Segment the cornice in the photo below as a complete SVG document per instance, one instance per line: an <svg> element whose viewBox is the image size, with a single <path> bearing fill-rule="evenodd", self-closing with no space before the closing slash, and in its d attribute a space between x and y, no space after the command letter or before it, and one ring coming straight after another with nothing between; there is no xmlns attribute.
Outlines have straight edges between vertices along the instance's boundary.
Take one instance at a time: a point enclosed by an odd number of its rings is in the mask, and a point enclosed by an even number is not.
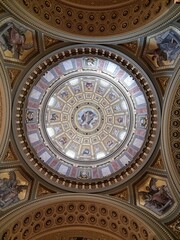
<svg viewBox="0 0 180 240"><path fill-rule="evenodd" d="M108 8L104 12L104 7L91 10L89 7L83 8L80 6L74 6L71 2L61 1L61 4L51 1L46 1L42 0L37 2L27 0L22 2L20 0L13 2L9 0L1 0L4 7L23 22L25 21L34 28L39 30L45 33L47 28L52 37L69 41L69 40L77 42L92 43L120 43L133 40L140 36L152 34L154 31L158 31L167 25L171 20L176 18L179 13L179 7L174 4L172 0L162 1L163 0L154 1L131 1L131 5L129 7L129 0L124 4L119 4L113 8Z"/></svg>
<svg viewBox="0 0 180 240"><path fill-rule="evenodd" d="M25 236L23 238L28 240L36 236L40 237L42 233L44 236L49 232L56 231L57 227L61 230L67 228L70 232L75 227L81 226L82 229L87 228L102 230L106 230L115 237L120 237L128 239L142 239L146 240L151 239L162 240L173 239L162 225L156 221L150 216L144 213L140 210L123 202L120 202L107 196L83 194L63 194L59 195L55 195L29 203L23 206L18 208L3 220L1 222L1 228L2 232L0 234L2 240L10 238L14 233L19 237Z"/></svg>
<svg viewBox="0 0 180 240"><path fill-rule="evenodd" d="M2 62L0 62L0 160L3 159L9 139L10 129L11 123L10 118L11 120L11 98L10 87L8 81L8 80L5 69L4 68Z"/></svg>

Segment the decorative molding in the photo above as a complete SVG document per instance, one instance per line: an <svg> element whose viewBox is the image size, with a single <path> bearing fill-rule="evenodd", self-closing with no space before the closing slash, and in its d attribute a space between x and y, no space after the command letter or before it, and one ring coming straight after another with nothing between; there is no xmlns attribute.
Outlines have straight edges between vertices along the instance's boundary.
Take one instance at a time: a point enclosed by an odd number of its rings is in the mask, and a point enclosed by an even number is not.
<svg viewBox="0 0 180 240"><path fill-rule="evenodd" d="M1 5L0 7L0 14L5 12L5 11L2 7Z"/></svg>
<svg viewBox="0 0 180 240"><path fill-rule="evenodd" d="M58 240L124 240L124 238L117 237L117 238L111 234L107 233L109 232L104 233L104 231L100 231L97 229L88 229L82 230L82 227L79 231L79 226L77 230L76 228L72 226L71 229L65 230L66 229L62 230L59 227L56 231L56 232L46 234L46 235L39 238L38 236L38 240L51 240L49 239Z"/></svg>
<svg viewBox="0 0 180 240"><path fill-rule="evenodd" d="M112 196L118 198L122 200L129 201L129 192L127 187L126 189L124 189L121 191L111 195Z"/></svg>
<svg viewBox="0 0 180 240"><path fill-rule="evenodd" d="M170 230L176 238L177 240L180 239L180 214L171 221L167 223L166 224Z"/></svg>
<svg viewBox="0 0 180 240"><path fill-rule="evenodd" d="M171 111L170 122L170 139L171 149L173 157L174 162L177 170L180 176L180 139L180 84L176 90L176 92L174 95L174 99L172 99L173 102Z"/></svg>
<svg viewBox="0 0 180 240"><path fill-rule="evenodd" d="M59 4L51 0L46 1L44 0L39 0L38 5L36 0L28 1L30 0L21 1L19 0L13 3L9 0L3 0L2 2L5 7L31 25L35 26L43 32L49 31L53 35L58 38L59 37L69 40L88 42L93 42L102 43L102 37L99 41L99 37L103 36L105 42L110 42L117 41L121 41L138 38L137 36L142 35L162 26L174 18L177 13L177 8L174 7L173 0L161 1L163 0L155 0L143 2L140 0L131 0L129 5L129 1L123 2L118 2L105 5L103 2L96 1L89 3L69 1L64 0ZM149 23L154 22L153 26Z"/></svg>
<svg viewBox="0 0 180 240"><path fill-rule="evenodd" d="M171 77L169 76L160 76L156 78L161 88L163 94L163 96L166 90L166 88L168 84Z"/></svg>
<svg viewBox="0 0 180 240"><path fill-rule="evenodd" d="M179 82L180 70L178 66L177 67L174 71L172 78L168 85L168 89L166 91L164 98L163 108L162 115L162 120L161 127L162 125L161 136L161 148L162 154L168 175L169 181L171 181L173 187L175 192L176 191L178 195L179 193L180 179L180 153L179 149L180 143L180 80Z"/></svg>
<svg viewBox="0 0 180 240"><path fill-rule="evenodd" d="M0 62L0 159L1 161L4 156L5 152L7 148L6 148L8 144L11 125L11 95L9 85L7 79L8 79L6 73L7 73L3 65L2 66L2 62Z"/></svg>
<svg viewBox="0 0 180 240"><path fill-rule="evenodd" d="M134 41L130 42L122 44L122 46L126 47L128 49L134 53L136 53L138 48L138 41Z"/></svg>
<svg viewBox="0 0 180 240"><path fill-rule="evenodd" d="M0 239L5 240L10 240L12 236L16 235L19 239L23 239L27 240L39 238L47 234L59 231L69 230L69 233L73 233L74 229L79 229L84 232L89 230L100 231L107 236L107 234L111 234L113 240L115 239L140 240L161 240L172 239L168 233L156 222L146 215L134 210L134 207L129 206L124 203L120 203L114 202L106 196L101 196L77 194L62 194L42 199L23 207L11 214L9 221L7 221L8 217L4 220L7 222L1 221L0 226L3 226L2 231L0 233Z"/></svg>
<svg viewBox="0 0 180 240"><path fill-rule="evenodd" d="M3 111L2 102L1 89L0 90L0 137L1 135L1 130L3 118Z"/></svg>
<svg viewBox="0 0 180 240"><path fill-rule="evenodd" d="M25 84L24 85L20 95L17 95L18 101L16 105L17 114L16 115L16 122L14 126L14 132L18 137L18 144L20 144L19 148L23 149L24 158L28 161L27 162L40 176L61 188L68 188L74 191L102 191L106 188L112 188L112 185L119 185L123 180L126 181L131 175L131 173L141 168L140 166L150 155L152 150L157 145L153 143L158 139L157 135L159 131L159 126L158 119L159 115L158 104L155 91L152 87L152 85L148 84L148 76L144 77L143 69L132 65L133 61L118 51L105 47L94 46L80 45L76 45L78 46L67 47L60 51L59 53L57 52L43 60L43 63L40 63L32 73L24 79ZM88 54L108 59L112 59L115 63L119 64L123 69L127 69L137 81L139 81L144 92L147 96L148 101L149 101L151 117L150 116L151 122L146 144L142 149L142 153L137 157L131 165L119 173L104 178L101 182L98 178L94 180L89 179L83 182L81 179L74 178L73 180L64 175L60 175L49 168L40 161L38 159L29 148L30 147L25 139L21 124L20 124L23 120L24 116L22 107L24 106L24 99L26 96L30 85L34 83L41 73L45 72L47 68L53 64L56 63L75 55L81 57ZM47 85L43 87L47 88Z"/></svg>
<svg viewBox="0 0 180 240"><path fill-rule="evenodd" d="M9 146L6 154L4 158L3 162L6 162L11 161L9 162L14 161L18 161L18 158L16 156L11 143L9 143Z"/></svg>
<svg viewBox="0 0 180 240"><path fill-rule="evenodd" d="M11 87L12 88L13 88L17 78L18 78L19 73L20 75L21 70L13 68L7 68L8 74L10 79Z"/></svg>
<svg viewBox="0 0 180 240"><path fill-rule="evenodd" d="M165 170L165 169L162 157L161 153L159 152L158 156L157 157L153 163L151 165L152 168L155 168L161 170Z"/></svg>
<svg viewBox="0 0 180 240"><path fill-rule="evenodd" d="M58 43L64 42L59 40L46 35L44 35L44 43L45 49L46 49Z"/></svg>
<svg viewBox="0 0 180 240"><path fill-rule="evenodd" d="M38 185L37 193L37 197L44 197L44 196L49 194L56 193L50 189L46 187L41 184Z"/></svg>

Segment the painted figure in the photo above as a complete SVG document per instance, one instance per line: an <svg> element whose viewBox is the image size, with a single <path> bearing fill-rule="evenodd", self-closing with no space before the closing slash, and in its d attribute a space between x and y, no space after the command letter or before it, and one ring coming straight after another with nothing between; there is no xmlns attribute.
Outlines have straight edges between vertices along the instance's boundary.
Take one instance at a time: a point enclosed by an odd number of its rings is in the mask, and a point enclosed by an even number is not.
<svg viewBox="0 0 180 240"><path fill-rule="evenodd" d="M95 67L96 63L96 59L91 57L89 57L85 59L87 66L91 67Z"/></svg>
<svg viewBox="0 0 180 240"><path fill-rule="evenodd" d="M115 93L111 91L110 93L109 91L109 99L112 101L116 99L116 94Z"/></svg>
<svg viewBox="0 0 180 240"><path fill-rule="evenodd" d="M20 201L19 197L18 196L21 191L26 190L28 186L26 185L20 185L18 184L18 180L16 179L16 175L14 171L10 171L9 174L9 178L5 178L1 179L0 177L0 207L7 207L12 204Z"/></svg>
<svg viewBox="0 0 180 240"><path fill-rule="evenodd" d="M140 191L139 193L142 197L145 203L144 206L153 211L159 214L162 214L167 208L173 204L173 200L166 185L162 185L158 187L157 186L156 184L158 180L155 178L151 178L151 179L148 186L146 186L146 190L148 191Z"/></svg>
<svg viewBox="0 0 180 240"><path fill-rule="evenodd" d="M91 176L89 176L89 171L85 170L81 170L83 171L80 171L79 176L79 178L83 179L87 179Z"/></svg>
<svg viewBox="0 0 180 240"><path fill-rule="evenodd" d="M114 141L110 140L108 140L106 144L106 146L110 148L111 147L114 145Z"/></svg>
<svg viewBox="0 0 180 240"><path fill-rule="evenodd" d="M56 113L52 113L51 116L50 120L53 120L54 121L58 119L59 118L57 114Z"/></svg>
<svg viewBox="0 0 180 240"><path fill-rule="evenodd" d="M90 150L86 148L87 149L84 149L82 154L85 155L89 155L90 154Z"/></svg>
<svg viewBox="0 0 180 240"><path fill-rule="evenodd" d="M5 23L0 29L0 41L3 51L9 50L12 54L14 58L19 59L21 55L22 55L24 50L28 50L32 48L33 47L33 43L26 43L26 37L25 33L27 30L23 29L25 28L15 26L15 24L11 23Z"/></svg>
<svg viewBox="0 0 180 240"><path fill-rule="evenodd" d="M160 67L166 65L166 63L171 64L172 64L172 62L176 60L180 53L180 37L175 31L171 30L168 31L163 33L159 35L158 35L154 38L156 42L157 47L154 49L148 51L147 53L152 55L152 61L158 63L156 64Z"/></svg>
<svg viewBox="0 0 180 240"><path fill-rule="evenodd" d="M91 90L93 87L93 83L91 82L87 82L86 81L85 86L88 90Z"/></svg>
<svg viewBox="0 0 180 240"><path fill-rule="evenodd" d="M65 137L61 137L63 138L59 139L59 142L62 144L60 145L65 145L67 142L67 138Z"/></svg>
<svg viewBox="0 0 180 240"><path fill-rule="evenodd" d="M119 123L123 123L124 119L124 118L120 116L117 120Z"/></svg>
<svg viewBox="0 0 180 240"><path fill-rule="evenodd" d="M77 94L81 92L81 89L79 85L75 86L73 88L74 93Z"/></svg>
<svg viewBox="0 0 180 240"><path fill-rule="evenodd" d="M97 115L95 114L96 113L90 110L85 111L80 117L80 113L78 117L79 119L80 126L84 127L85 129L92 128L93 128L93 127L97 120Z"/></svg>
<svg viewBox="0 0 180 240"><path fill-rule="evenodd" d="M100 86L97 88L97 93L102 95L105 91L105 88L104 88Z"/></svg>
<svg viewBox="0 0 180 240"><path fill-rule="evenodd" d="M27 111L26 116L26 121L28 122L32 122L34 119L34 112L32 111Z"/></svg>
<svg viewBox="0 0 180 240"><path fill-rule="evenodd" d="M121 107L120 104L118 104L114 106L113 109L113 110L118 112L121 111Z"/></svg>
<svg viewBox="0 0 180 240"><path fill-rule="evenodd" d="M69 94L67 90L64 90L60 93L62 98L68 98Z"/></svg>

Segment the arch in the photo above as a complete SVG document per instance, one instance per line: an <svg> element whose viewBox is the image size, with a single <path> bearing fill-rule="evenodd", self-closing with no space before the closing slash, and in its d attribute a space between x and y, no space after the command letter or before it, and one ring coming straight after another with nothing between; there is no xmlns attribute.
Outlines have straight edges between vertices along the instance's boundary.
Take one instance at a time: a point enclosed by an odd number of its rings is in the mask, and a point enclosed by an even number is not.
<svg viewBox="0 0 180 240"><path fill-rule="evenodd" d="M89 236L84 231L97 232L98 235L104 230L104 236L111 236L113 240L118 239L132 239L161 240L172 239L164 229L151 217L143 213L139 210L123 202L116 201L106 196L82 194L62 194L60 195L56 195L39 200L36 200L17 209L3 221L1 221L1 231L0 236L2 240L17 239L31 240L32 239L40 239L50 233L61 232L69 230L71 235L75 229L75 231L82 230L82 235L85 237Z"/></svg>
<svg viewBox="0 0 180 240"><path fill-rule="evenodd" d="M10 87L8 83L8 80L5 71L0 61L0 159L3 158L6 149L6 145L7 145L9 140L10 126L11 120L10 122L11 116L11 102Z"/></svg>

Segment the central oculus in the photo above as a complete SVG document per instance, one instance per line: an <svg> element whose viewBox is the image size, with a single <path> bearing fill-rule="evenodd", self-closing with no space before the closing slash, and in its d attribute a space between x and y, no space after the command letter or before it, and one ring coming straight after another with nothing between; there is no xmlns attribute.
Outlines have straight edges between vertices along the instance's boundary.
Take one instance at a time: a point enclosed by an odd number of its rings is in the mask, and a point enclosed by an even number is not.
<svg viewBox="0 0 180 240"><path fill-rule="evenodd" d="M76 117L77 122L79 127L81 127L79 128L86 131L84 132L94 130L97 126L99 122L99 118L98 114L95 109L91 108L83 107L85 108L83 108L79 111L77 112Z"/></svg>
<svg viewBox="0 0 180 240"><path fill-rule="evenodd" d="M93 134L99 131L104 122L104 116L102 111L100 107L97 105L91 102L85 102L87 103L83 103L77 106L76 107L73 112L71 118L72 124L77 132L87 135Z"/></svg>

